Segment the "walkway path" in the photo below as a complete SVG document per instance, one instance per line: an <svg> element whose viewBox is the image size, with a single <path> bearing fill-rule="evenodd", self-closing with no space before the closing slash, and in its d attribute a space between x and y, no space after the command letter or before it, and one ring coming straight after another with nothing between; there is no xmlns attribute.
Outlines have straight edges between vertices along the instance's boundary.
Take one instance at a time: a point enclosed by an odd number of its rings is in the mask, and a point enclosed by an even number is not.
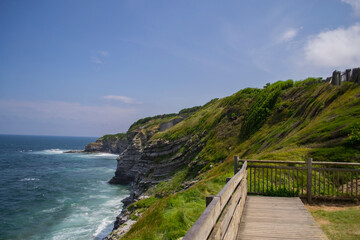
<svg viewBox="0 0 360 240"><path fill-rule="evenodd" d="M327 238L299 198L270 197L258 196L248 196L246 200L244 212L243 213L237 238L243 240L252 239L327 239Z"/></svg>

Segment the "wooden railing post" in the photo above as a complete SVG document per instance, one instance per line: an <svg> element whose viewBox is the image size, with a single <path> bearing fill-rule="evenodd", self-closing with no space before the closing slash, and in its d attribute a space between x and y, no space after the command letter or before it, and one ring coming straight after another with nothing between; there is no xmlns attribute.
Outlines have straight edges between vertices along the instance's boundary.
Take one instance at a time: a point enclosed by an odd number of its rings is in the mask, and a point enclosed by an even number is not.
<svg viewBox="0 0 360 240"><path fill-rule="evenodd" d="M206 207L209 205L215 196L213 195L210 195L206 196Z"/></svg>
<svg viewBox="0 0 360 240"><path fill-rule="evenodd" d="M238 171L238 167L239 157L238 156L234 156L234 174L235 176Z"/></svg>
<svg viewBox="0 0 360 240"><path fill-rule="evenodd" d="M312 158L308 158L307 161L307 199L308 203L311 203L312 197Z"/></svg>

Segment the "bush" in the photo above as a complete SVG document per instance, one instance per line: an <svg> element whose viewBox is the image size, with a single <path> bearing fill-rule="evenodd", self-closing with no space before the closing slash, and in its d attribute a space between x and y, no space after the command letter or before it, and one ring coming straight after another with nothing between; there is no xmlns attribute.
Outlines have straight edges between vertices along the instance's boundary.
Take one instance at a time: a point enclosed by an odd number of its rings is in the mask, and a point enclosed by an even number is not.
<svg viewBox="0 0 360 240"><path fill-rule="evenodd" d="M202 107L200 106L196 106L189 108L185 108L179 111L179 114L184 114L193 113L197 111Z"/></svg>
<svg viewBox="0 0 360 240"><path fill-rule="evenodd" d="M287 197L295 197L299 196L299 189L295 191L291 190L287 190L284 186L284 188L279 188L275 190L272 185L271 189L267 190L265 193L266 196L270 196Z"/></svg>
<svg viewBox="0 0 360 240"><path fill-rule="evenodd" d="M347 139L347 143L352 146L360 146L360 122L357 122L350 130L349 138Z"/></svg>

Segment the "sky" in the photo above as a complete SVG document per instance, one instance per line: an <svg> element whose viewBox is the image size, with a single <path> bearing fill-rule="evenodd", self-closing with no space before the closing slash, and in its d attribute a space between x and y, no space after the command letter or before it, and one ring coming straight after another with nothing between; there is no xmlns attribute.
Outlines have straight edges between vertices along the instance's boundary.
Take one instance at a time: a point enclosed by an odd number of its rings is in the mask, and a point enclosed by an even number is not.
<svg viewBox="0 0 360 240"><path fill-rule="evenodd" d="M212 99L228 96L246 87L263 87L266 83L289 79L300 80L309 77L328 77L335 70L360 67L360 0L282 0L222 1L202 0L167 1L155 0L107 1L79 0L39 1L1 0L0 5L0 134L52 135L67 136L100 136L111 133L125 132L133 122L140 118L161 114L177 112L181 109L204 104Z"/></svg>

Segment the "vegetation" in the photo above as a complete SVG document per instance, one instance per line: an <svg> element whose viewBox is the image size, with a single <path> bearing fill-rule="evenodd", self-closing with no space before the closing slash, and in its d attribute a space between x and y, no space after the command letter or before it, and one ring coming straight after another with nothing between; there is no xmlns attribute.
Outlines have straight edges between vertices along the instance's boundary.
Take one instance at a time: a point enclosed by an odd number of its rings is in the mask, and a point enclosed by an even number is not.
<svg viewBox="0 0 360 240"><path fill-rule="evenodd" d="M152 196L147 200L142 200L130 206L129 210L136 216L135 211L143 213L123 239L177 239L183 236L196 220L205 208L205 195L216 194L225 184L226 177L232 176L232 159L235 154L243 158L291 160L304 160L310 156L316 161L349 161L360 162L359 134L360 104L360 87L352 83L346 83L340 86L332 86L315 78L309 78L303 81L295 82L291 80L277 82L273 84L268 84L262 89L246 88L228 97L212 100L203 106L188 110L184 109L183 113L191 113L186 119L166 131L156 133L150 138L154 139L175 140L186 136L201 149L193 159L189 159L188 167L180 169L174 173L172 179L158 184L149 189L146 194ZM142 119L134 123L129 129L141 128L145 131L156 128L162 122L178 117L177 113ZM272 196L293 196L299 194L286 189L273 189L267 193ZM190 187L185 189L186 182L197 181ZM183 151L185 147L192 146L185 146L178 151Z"/></svg>
<svg viewBox="0 0 360 240"><path fill-rule="evenodd" d="M217 194L224 185L225 181L224 176L231 176L232 171L231 167L232 163L228 162L215 169L211 170L205 174L200 178L198 183L186 190L178 192L177 194L170 194L174 191L171 189L175 186L180 187L179 175L170 181L161 183L161 186L149 191L155 193L162 193L161 196L157 195L158 199L148 209L125 236L124 239L177 239L183 236L200 215L205 208L205 204L204 200L207 194ZM129 207L130 211L136 203L135 203ZM143 200L140 201L140 206L143 205ZM184 176L184 171L180 175Z"/></svg>
<svg viewBox="0 0 360 240"><path fill-rule="evenodd" d="M323 78L316 78L310 77L304 80L295 82L295 86L297 87L302 86L309 85L317 83L320 83L322 79Z"/></svg>
<svg viewBox="0 0 360 240"><path fill-rule="evenodd" d="M261 91L255 96L256 100L251 106L245 118L241 128L241 134L242 138L246 139L254 133L259 129L260 129L267 119L270 114L271 114L273 109L282 90L286 89L293 86L293 80L289 80L284 82L282 81L277 82L271 85L266 85L263 91Z"/></svg>
<svg viewBox="0 0 360 240"><path fill-rule="evenodd" d="M354 124L354 125L350 130L349 137L347 141L350 145L357 147L359 147L360 145L360 122L358 122Z"/></svg>
<svg viewBox="0 0 360 240"><path fill-rule="evenodd" d="M360 239L360 207L335 207L331 208L323 206L312 209L311 207L308 207L309 210L329 239L334 240L340 240L344 239L351 240Z"/></svg>
<svg viewBox="0 0 360 240"><path fill-rule="evenodd" d="M289 190L283 187L284 188L279 188L275 190L272 186L270 190L265 191L265 195L268 196L288 197L295 197L299 196L299 189L295 191L291 190Z"/></svg>
<svg viewBox="0 0 360 240"><path fill-rule="evenodd" d="M147 123L152 122L155 120L169 120L167 119L175 117L178 115L174 113L170 113L172 114L155 115L157 116L143 118L138 120L130 126L129 131L133 130L134 129L138 128L142 126L145 127Z"/></svg>
<svg viewBox="0 0 360 240"><path fill-rule="evenodd" d="M179 111L179 114L189 114L193 113L197 111L202 107L200 106L194 106L196 107L186 108Z"/></svg>
<svg viewBox="0 0 360 240"><path fill-rule="evenodd" d="M122 140L120 139L125 139L126 137L126 133L120 133L116 134L110 134L104 135L104 136L100 138L100 140L109 141L113 141L117 139Z"/></svg>

